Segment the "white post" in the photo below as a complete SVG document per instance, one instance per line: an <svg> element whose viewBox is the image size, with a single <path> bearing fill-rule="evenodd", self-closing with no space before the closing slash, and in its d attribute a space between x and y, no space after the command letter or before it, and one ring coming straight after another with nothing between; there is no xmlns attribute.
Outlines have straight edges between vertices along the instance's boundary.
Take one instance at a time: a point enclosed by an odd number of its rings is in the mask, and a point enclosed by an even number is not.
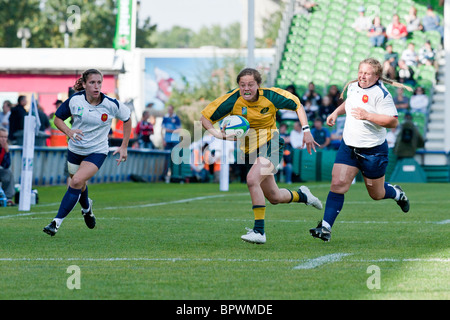
<svg viewBox="0 0 450 320"><path fill-rule="evenodd" d="M21 181L20 192L19 207L19 211L30 211L33 170L34 151L35 139L35 132L36 120L34 116L26 115L24 121L23 143L22 154L22 162Z"/></svg>
<svg viewBox="0 0 450 320"><path fill-rule="evenodd" d="M255 46L254 25L254 13L255 9L254 0L248 0L248 30L247 49L248 47L247 67L254 68L255 66L254 50Z"/></svg>
<svg viewBox="0 0 450 320"><path fill-rule="evenodd" d="M220 167L220 191L228 191L229 189L229 173L228 152L228 145L227 140L222 140L222 151Z"/></svg>

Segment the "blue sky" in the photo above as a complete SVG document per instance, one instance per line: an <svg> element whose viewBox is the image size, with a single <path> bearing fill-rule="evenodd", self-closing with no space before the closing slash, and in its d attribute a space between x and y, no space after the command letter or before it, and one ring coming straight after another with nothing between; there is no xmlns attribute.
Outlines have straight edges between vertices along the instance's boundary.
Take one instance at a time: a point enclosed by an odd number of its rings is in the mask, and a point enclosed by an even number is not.
<svg viewBox="0 0 450 320"><path fill-rule="evenodd" d="M175 25L185 27L197 32L203 26L210 26L214 24L218 24L222 26L227 26L234 22L241 22L243 13L242 2L248 0L141 0L141 5L139 15L141 19L150 16L152 24L158 24L158 31L169 30Z"/></svg>

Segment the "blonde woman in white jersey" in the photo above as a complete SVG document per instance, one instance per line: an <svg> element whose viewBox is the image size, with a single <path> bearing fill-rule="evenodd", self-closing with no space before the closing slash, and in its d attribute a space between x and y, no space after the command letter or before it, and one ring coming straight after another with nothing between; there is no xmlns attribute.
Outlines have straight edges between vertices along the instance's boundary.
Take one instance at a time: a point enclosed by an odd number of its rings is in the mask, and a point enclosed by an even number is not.
<svg viewBox="0 0 450 320"><path fill-rule="evenodd" d="M339 115L346 115L343 137L332 171L332 181L325 208L324 217L317 227L309 230L311 235L324 241L329 241L331 237L331 228L344 203L344 195L349 189L353 180L359 171L362 173L366 187L371 198L375 200L394 199L404 212L409 212L409 201L405 193L400 186L390 184L385 182L385 174L388 161L388 146L386 140L386 128L395 128L398 124L398 116L396 107L390 94L382 82L385 82L412 91L411 88L382 77L382 66L376 59L368 58L359 63L358 79L347 83L343 91L348 87L347 98L327 119L327 124L333 127Z"/></svg>
<svg viewBox="0 0 450 320"><path fill-rule="evenodd" d="M92 210L92 201L88 196L87 182L97 173L107 156L109 149L108 136L111 126L112 119L116 118L124 122L123 130L124 134L122 144L112 155L119 154L119 158L116 160L118 165L127 160L127 149L132 127L129 108L122 103L101 93L103 77L100 71L93 68L85 71L75 84L74 88L77 92L64 102L56 111L54 124L69 137L68 152L68 167L71 180L68 188L62 200L57 214L50 224L44 227L43 231L51 236L55 235L64 218L68 215L79 201L82 208L82 212L86 225L91 229L95 228L96 220ZM64 122L69 116L73 116L73 124L71 129Z"/></svg>

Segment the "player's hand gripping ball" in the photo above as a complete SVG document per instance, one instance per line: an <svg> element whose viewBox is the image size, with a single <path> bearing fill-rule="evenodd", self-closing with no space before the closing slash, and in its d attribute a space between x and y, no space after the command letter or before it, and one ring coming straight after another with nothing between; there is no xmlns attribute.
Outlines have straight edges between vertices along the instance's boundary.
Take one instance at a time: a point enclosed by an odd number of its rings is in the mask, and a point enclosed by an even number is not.
<svg viewBox="0 0 450 320"><path fill-rule="evenodd" d="M221 123L221 128L222 130L225 126L225 134L228 135L233 135L239 138L243 137L247 134L250 127L250 125L247 119L241 116L237 115L231 115L224 118L222 124Z"/></svg>

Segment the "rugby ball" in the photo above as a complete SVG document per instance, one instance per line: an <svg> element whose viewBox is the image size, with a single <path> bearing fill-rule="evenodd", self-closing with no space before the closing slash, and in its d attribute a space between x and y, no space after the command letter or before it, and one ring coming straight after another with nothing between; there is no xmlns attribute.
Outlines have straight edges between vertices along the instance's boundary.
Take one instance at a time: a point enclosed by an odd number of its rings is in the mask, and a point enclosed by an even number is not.
<svg viewBox="0 0 450 320"><path fill-rule="evenodd" d="M241 116L237 115L229 115L223 119L221 126L222 130L225 126L225 134L229 135L233 135L239 138L244 137L247 133L250 127L250 125L247 119Z"/></svg>

